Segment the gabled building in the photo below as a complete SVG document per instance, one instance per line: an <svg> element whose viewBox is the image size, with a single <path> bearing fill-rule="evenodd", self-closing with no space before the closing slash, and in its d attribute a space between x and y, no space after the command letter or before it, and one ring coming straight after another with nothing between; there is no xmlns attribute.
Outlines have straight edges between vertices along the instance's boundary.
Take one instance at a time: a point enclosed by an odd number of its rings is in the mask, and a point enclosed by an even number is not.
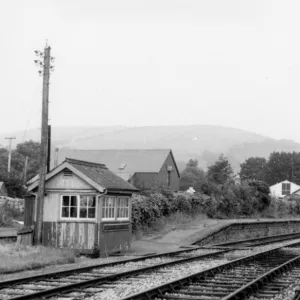
<svg viewBox="0 0 300 300"><path fill-rule="evenodd" d="M287 180L285 180L274 185L270 186L270 192L271 196L278 198L283 198L293 193L297 190L300 189L300 186L294 183Z"/></svg>
<svg viewBox="0 0 300 300"><path fill-rule="evenodd" d="M288 196L287 196L283 199L289 200L287 201L292 201L296 200L299 201L300 199L300 189L297 189L297 190L293 192Z"/></svg>
<svg viewBox="0 0 300 300"><path fill-rule="evenodd" d="M62 163L53 169L46 175L43 217L43 245L64 248L72 248L80 250L83 253L90 253L96 250L100 252L100 255L106 255L114 251L130 247L131 235L131 195L138 190L130 184L112 172L104 165L91 162L77 160L66 158ZM35 225L36 219L37 203L36 199L39 183L38 178L28 186L28 192L33 195L25 199L25 204L24 223L25 227Z"/></svg>
<svg viewBox="0 0 300 300"><path fill-rule="evenodd" d="M67 157L81 160L85 160L97 163L103 163L113 172L139 189L150 189L163 188L178 191L179 187L180 174L175 161L172 151L169 149L149 149L143 150L139 149L131 150L85 150L61 149L56 154L52 162L53 166L62 162Z"/></svg>

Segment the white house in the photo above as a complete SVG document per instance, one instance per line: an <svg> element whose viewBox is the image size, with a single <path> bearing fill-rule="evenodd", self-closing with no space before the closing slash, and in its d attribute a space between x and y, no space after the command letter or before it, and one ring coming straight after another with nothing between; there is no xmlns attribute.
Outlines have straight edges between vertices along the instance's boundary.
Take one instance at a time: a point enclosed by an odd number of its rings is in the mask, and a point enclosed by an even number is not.
<svg viewBox="0 0 300 300"><path fill-rule="evenodd" d="M194 194L196 192L193 187L189 187L186 192L190 194Z"/></svg>
<svg viewBox="0 0 300 300"><path fill-rule="evenodd" d="M294 183L287 180L285 180L274 185L270 186L270 192L271 196L273 196L277 198L282 198L291 194L300 189L300 186Z"/></svg>

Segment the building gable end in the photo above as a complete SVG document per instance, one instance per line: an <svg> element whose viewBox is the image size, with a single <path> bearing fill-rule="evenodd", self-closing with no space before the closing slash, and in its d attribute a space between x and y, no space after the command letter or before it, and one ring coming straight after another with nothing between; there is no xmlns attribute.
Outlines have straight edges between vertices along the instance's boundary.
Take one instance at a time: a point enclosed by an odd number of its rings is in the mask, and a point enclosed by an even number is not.
<svg viewBox="0 0 300 300"><path fill-rule="evenodd" d="M176 172L179 178L180 178L180 174L175 160L173 154L171 150L170 151L163 163L160 169L159 173L161 172L163 168L167 168L167 165L166 165L169 158L170 157L174 165L175 169L174 171Z"/></svg>
<svg viewBox="0 0 300 300"><path fill-rule="evenodd" d="M69 163L68 162L64 162L59 166L51 171L46 175L46 182L52 178L53 177L60 173L65 169L68 169L80 178L86 182L97 190L101 192L105 192L105 188L96 183L78 170ZM39 184L39 180L37 180L28 187L28 191L32 191L36 188L37 188Z"/></svg>

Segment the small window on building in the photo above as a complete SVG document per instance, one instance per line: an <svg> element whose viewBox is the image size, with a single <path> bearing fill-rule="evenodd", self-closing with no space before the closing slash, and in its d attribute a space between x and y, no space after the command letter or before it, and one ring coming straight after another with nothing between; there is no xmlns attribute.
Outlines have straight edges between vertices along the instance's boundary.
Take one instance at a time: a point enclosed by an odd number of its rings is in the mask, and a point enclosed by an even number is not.
<svg viewBox="0 0 300 300"><path fill-rule="evenodd" d="M96 196L67 195L63 195L62 197L61 208L61 217L65 219L95 219L96 205Z"/></svg>
<svg viewBox="0 0 300 300"><path fill-rule="evenodd" d="M126 197L118 197L117 202L117 219L129 219L129 199Z"/></svg>
<svg viewBox="0 0 300 300"><path fill-rule="evenodd" d="M93 219L95 218L96 202L96 196L80 196L80 209L79 218L82 219Z"/></svg>
<svg viewBox="0 0 300 300"><path fill-rule="evenodd" d="M282 195L290 195L291 191L291 184L289 183L282 183Z"/></svg>
<svg viewBox="0 0 300 300"><path fill-rule="evenodd" d="M116 199L115 197L105 197L103 198L102 213L102 219L111 219L109 220L115 219L115 215Z"/></svg>
<svg viewBox="0 0 300 300"><path fill-rule="evenodd" d="M62 196L62 209L61 216L64 218L77 218L77 214L78 210L77 205L78 205L77 200L77 196L71 196L67 195L69 196Z"/></svg>

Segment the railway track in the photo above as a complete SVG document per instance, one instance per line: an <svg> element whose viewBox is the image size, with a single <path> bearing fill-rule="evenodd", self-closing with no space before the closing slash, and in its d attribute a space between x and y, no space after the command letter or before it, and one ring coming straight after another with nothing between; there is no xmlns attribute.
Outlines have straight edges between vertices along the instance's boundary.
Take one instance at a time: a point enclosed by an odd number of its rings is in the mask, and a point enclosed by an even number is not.
<svg viewBox="0 0 300 300"><path fill-rule="evenodd" d="M216 299L229 300L246 299L254 295L261 296L268 294L273 297L279 292L271 289L267 289L268 292L259 291L271 281L277 278L280 274L296 265L300 265L300 249L293 250L281 247L265 251L229 262L204 271L193 274L144 291L127 297L122 298L122 300L142 300L146 299L167 300L218 300ZM295 246L300 243L294 243L289 246ZM263 297L257 299L266 299Z"/></svg>
<svg viewBox="0 0 300 300"><path fill-rule="evenodd" d="M103 265L86 267L82 268L36 276L0 282L0 299L39 299L43 297L48 297L74 291L76 292L80 289L97 285L101 285L131 276L135 276L159 269L166 268L175 264L180 265L187 263L194 264L195 261L199 261L206 262L210 261L212 256L217 261L217 257L229 251L228 249L222 250L212 250L208 253L202 253L209 251L204 249L190 249L172 252L162 255L153 255L150 257L137 258L126 262L116 262Z"/></svg>
<svg viewBox="0 0 300 300"><path fill-rule="evenodd" d="M300 233L296 231L296 233L283 234L279 235L268 236L259 238L247 239L230 242L219 243L207 246L202 246L202 247L206 248L212 246L221 248L222 247L251 247L259 246L271 243L280 242L287 240L290 240L300 238ZM197 245L202 241L197 242L193 243L193 245Z"/></svg>
<svg viewBox="0 0 300 300"><path fill-rule="evenodd" d="M264 284L260 287L253 290L249 299L254 300L258 300L262 299L267 300L273 299L276 295L276 299L283 299L300 300L300 260L298 259L293 260L284 267L277 271L277 276L270 276L264 280ZM293 249L288 247L287 249ZM299 242L298 247L300 246ZM297 250L299 251L299 247Z"/></svg>
<svg viewBox="0 0 300 300"><path fill-rule="evenodd" d="M55 296L64 297L64 299L85 299L91 295L99 293L105 294L109 290L119 284L131 285L135 280L145 279L147 288L147 279L151 278L160 283L166 281L166 276L171 276L167 279L176 279L178 276L178 269L181 278L185 274L194 273L198 271L222 264L232 259L224 256L229 252L236 249L208 249L192 248L144 257L135 258L130 260L74 269L66 271L50 273L36 276L0 282L0 299L36 299L47 298ZM172 275L175 269L177 273L177 277ZM114 299L109 296L105 299L111 300ZM161 282L156 280L161 277ZM295 238L295 234L289 238ZM273 242L279 240L273 238ZM288 238L281 235L283 239ZM236 245L241 245L238 241Z"/></svg>

